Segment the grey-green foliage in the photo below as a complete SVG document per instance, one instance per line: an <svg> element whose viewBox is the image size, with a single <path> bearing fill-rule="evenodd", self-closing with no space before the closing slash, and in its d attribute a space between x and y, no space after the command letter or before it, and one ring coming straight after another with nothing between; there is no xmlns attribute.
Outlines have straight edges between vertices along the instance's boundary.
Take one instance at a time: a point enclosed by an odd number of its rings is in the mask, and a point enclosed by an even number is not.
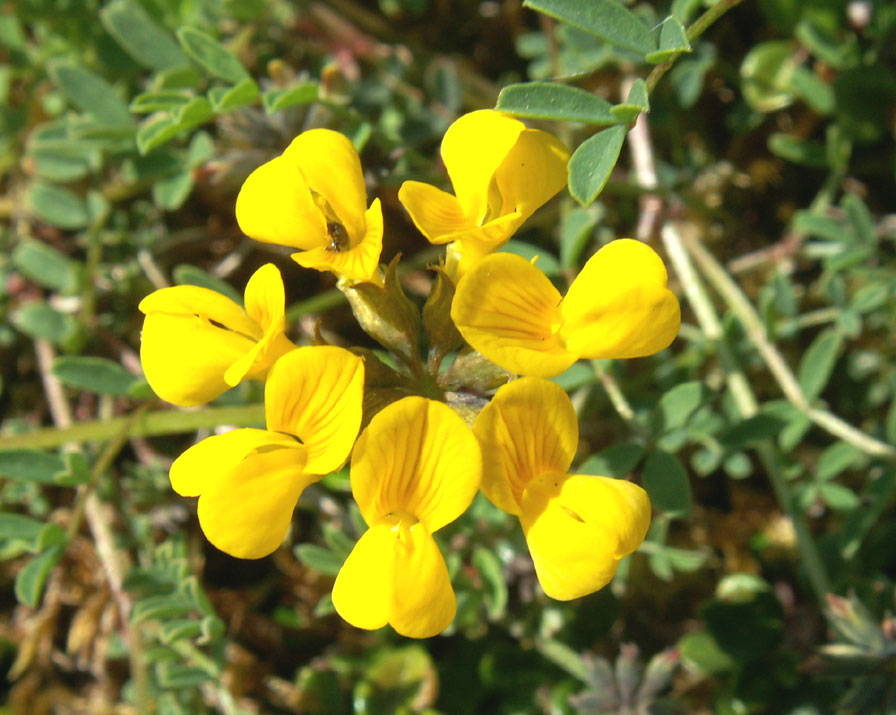
<svg viewBox="0 0 896 715"><path fill-rule="evenodd" d="M318 83L306 78L293 85L262 90L236 56L207 31L194 26L181 27L176 34L151 17L137 0L116 0L101 8L100 21L120 48L146 70L135 72L129 65L97 67L60 59L48 67L50 78L73 110L32 129L26 153L40 178L29 186L25 203L37 218L66 230L79 230L102 217L99 204L91 206L91 189L70 189L58 184L90 179L95 187L107 172L128 161L139 169L130 179L134 187L151 186L155 201L162 209L173 210L183 205L194 187L192 172L197 166L181 151L163 172L140 170L138 155L153 156L168 143L181 143L201 126L241 108L263 106L269 114L318 100Z"/></svg>
<svg viewBox="0 0 896 715"><path fill-rule="evenodd" d="M150 662L152 679L147 687L153 697L159 697L166 693L182 706L197 707L202 701L199 689L203 684L219 679L222 674L225 639L225 624L220 620L191 567L183 538L174 537L162 543L152 551L146 564L131 569L122 585L134 599L129 621L142 633L144 654Z"/></svg>
<svg viewBox="0 0 896 715"><path fill-rule="evenodd" d="M793 593L795 614L814 613L797 544L772 496L761 457L770 448L823 550L834 590L855 589L883 615L893 605L885 583L896 470L827 432L785 397L738 321L714 292L713 303L725 320L722 338L708 340L685 305L684 328L673 349L653 358L601 365L631 401L632 417L618 417L590 363L581 362L555 380L574 396L582 421L576 471L644 483L654 500L653 525L639 553L622 561L613 587L569 605L549 601L538 591L519 521L478 497L468 512L438 535L458 599L458 616L449 638L402 650L387 635L344 631L308 661L280 663L265 692L294 684L310 712L410 712L422 682L432 694L436 670L424 648L440 655L440 710L465 713L498 702L507 712L570 711L569 695L581 691L579 709L670 704L617 698L619 686L640 693L636 658L622 657L618 672L598 681L580 652L615 650L618 632L675 638L687 672L676 700L730 712L831 704L858 668L871 664L870 679L855 683L852 700L881 692L873 670L887 663L874 631L842 634L830 654L844 656L824 681L797 666L809 646L793 653L793 638L781 638L781 610L775 593ZM140 317L133 308L151 287L135 254L150 249L166 278L241 295L209 265L191 266L191 247L222 238L210 228L232 223L232 196L242 176L284 146L313 106L313 120L351 134L380 190L407 178L444 179L434 158L440 136L454 115L483 105L464 63L415 49L410 65L391 57L360 60L361 79L320 82L318 72L332 58L269 19L245 22L229 12L255 13L260 4L113 0L100 8L101 27L83 12L91 4L55 3L60 17L44 18L36 34L14 12L0 14L0 34L13 62L0 68L0 151L32 219L4 232L0 280L28 288L0 296L0 340L29 379L4 378L5 436L48 417L35 406L39 390L30 339L48 340L61 355L52 370L79 411L130 411L141 387L120 365L119 340L135 350ZM635 227L638 195L623 171L611 177L629 124L649 108L660 191L672 213L705 229L705 245L725 261L773 246L773 260L732 273L760 310L764 328L814 409L841 415L867 434L896 445L896 375L892 220L888 218L894 163L891 133L893 8L878 2L867 26L847 22L838 3L746 2L717 34L705 33L648 94L639 82L627 96L619 89L621 71L647 77L656 61L684 51L680 33L709 3L678 0L662 5L676 21L657 14L656 3L612 3L622 22L595 28L585 19L515 36L533 81L506 86L497 106L534 120L560 120L573 148L615 139L578 166L576 196L590 207L560 205L557 251L538 238L555 214L537 214L507 250L532 258L562 288L597 245ZM150 693L160 713L203 713L218 684L231 682L220 622L196 588L196 576L215 581L174 532L204 543L190 507L174 499L164 469L129 465L129 445L98 494L121 507L117 535L142 566L127 578L135 625L145 634ZM292 654L310 652L336 631L328 586L365 524L348 498L348 468L305 491L296 520L301 565L297 576L275 558L257 565L268 576L221 595L251 609ZM53 521L91 477L95 456L20 449L0 453L0 555L16 574L15 593L22 603L39 607L45 580L69 575L63 528ZM759 412L745 419L737 408L720 347L727 347L757 395ZM282 56L299 74L266 78L264 62ZM151 443L164 456L174 456L187 439L169 438ZM531 3L561 17L583 3ZM740 567L763 569L773 584L745 574L724 574ZM614 628L613 590L624 593L624 612ZM806 618L802 639L827 637ZM705 188L709 177L723 184L716 197ZM85 291L97 289L95 310ZM245 648L268 656L246 638Z"/></svg>

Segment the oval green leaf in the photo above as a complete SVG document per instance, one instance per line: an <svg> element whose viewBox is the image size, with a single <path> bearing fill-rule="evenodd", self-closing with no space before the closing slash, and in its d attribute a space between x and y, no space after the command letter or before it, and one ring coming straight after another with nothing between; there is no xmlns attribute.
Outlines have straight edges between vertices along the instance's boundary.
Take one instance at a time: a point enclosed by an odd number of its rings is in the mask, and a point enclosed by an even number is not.
<svg viewBox="0 0 896 715"><path fill-rule="evenodd" d="M55 65L50 68L49 73L54 82L77 108L86 113L113 124L130 124L133 120L126 104L119 96L112 85L102 77L82 67L71 65Z"/></svg>
<svg viewBox="0 0 896 715"><path fill-rule="evenodd" d="M563 121L575 121L598 125L612 125L620 122L611 112L611 103L587 91L574 87L552 82L528 82L508 85L501 90L495 108L496 110L522 117Z"/></svg>
<svg viewBox="0 0 896 715"><path fill-rule="evenodd" d="M660 28L659 50L648 53L645 58L649 63L658 64L685 52L691 52L691 46L684 28L679 20L673 16L668 16Z"/></svg>
<svg viewBox="0 0 896 715"><path fill-rule="evenodd" d="M287 88L266 91L262 96L262 102L266 112L271 114L289 107L312 103L318 99L319 93L319 85L314 82L307 82Z"/></svg>
<svg viewBox="0 0 896 715"><path fill-rule="evenodd" d="M819 334L805 352L799 366L798 373L798 381L808 401L812 401L819 396L827 384L833 372L842 342L842 335L836 330L828 329Z"/></svg>
<svg viewBox="0 0 896 715"><path fill-rule="evenodd" d="M100 20L110 34L133 59L146 68L158 70L162 70L187 64L187 59L169 33L154 22L139 3L134 0L114 0L100 10Z"/></svg>
<svg viewBox="0 0 896 715"><path fill-rule="evenodd" d="M568 167L570 193L582 206L589 206L600 193L606 184L612 171L616 164L627 131L627 127L617 125L599 132L588 139L579 146L571 157Z"/></svg>
<svg viewBox="0 0 896 715"><path fill-rule="evenodd" d="M104 358L87 356L66 356L55 359L52 368L52 373L68 386L95 393L122 396L128 395L131 387L138 378L117 363Z"/></svg>
<svg viewBox="0 0 896 715"><path fill-rule="evenodd" d="M12 257L13 263L22 274L45 288L63 292L73 292L79 287L79 277L78 264L47 244L32 240L23 240L15 249Z"/></svg>
<svg viewBox="0 0 896 715"><path fill-rule="evenodd" d="M197 63L212 75L233 83L237 84L249 78L247 71L235 56L214 38L196 27L181 27L177 32L177 36L185 52Z"/></svg>
<svg viewBox="0 0 896 715"><path fill-rule="evenodd" d="M63 544L51 547L34 558L21 568L16 577L14 587L15 594L20 603L35 608L39 605L45 582L51 570L61 557L64 551Z"/></svg>
<svg viewBox="0 0 896 715"><path fill-rule="evenodd" d="M56 455L29 449L11 449L0 451L0 476L11 480L26 481L49 484L55 483L55 477L67 471L65 462Z"/></svg>
<svg viewBox="0 0 896 715"><path fill-rule="evenodd" d="M89 218L87 207L83 199L68 189L43 181L36 181L31 184L26 194L25 202L28 209L38 218L61 229L72 230L82 228L88 224Z"/></svg>
<svg viewBox="0 0 896 715"><path fill-rule="evenodd" d="M649 453L643 471L643 483L653 506L671 516L683 516L690 512L692 501L691 488L687 472L675 456L662 450Z"/></svg>
<svg viewBox="0 0 896 715"><path fill-rule="evenodd" d="M615 0L589 0L585 3L581 0L525 0L524 5L535 10L585 31L616 46L634 51L645 55L657 51L657 45L648 28L636 15Z"/></svg>

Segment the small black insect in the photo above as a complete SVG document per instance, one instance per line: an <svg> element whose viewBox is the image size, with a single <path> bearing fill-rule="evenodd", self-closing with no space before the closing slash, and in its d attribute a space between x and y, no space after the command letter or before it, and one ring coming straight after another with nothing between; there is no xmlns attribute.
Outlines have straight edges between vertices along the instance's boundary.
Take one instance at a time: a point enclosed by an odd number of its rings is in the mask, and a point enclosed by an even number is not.
<svg viewBox="0 0 896 715"><path fill-rule="evenodd" d="M327 251L337 253L344 251L349 247L349 239L345 228L342 224L330 221L327 225L327 233L330 239L329 243L326 248Z"/></svg>

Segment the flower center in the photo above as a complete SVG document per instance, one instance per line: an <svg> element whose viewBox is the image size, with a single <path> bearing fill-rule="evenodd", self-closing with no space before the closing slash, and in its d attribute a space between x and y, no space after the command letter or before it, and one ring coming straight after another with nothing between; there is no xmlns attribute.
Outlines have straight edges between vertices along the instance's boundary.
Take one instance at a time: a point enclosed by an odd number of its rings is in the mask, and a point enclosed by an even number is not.
<svg viewBox="0 0 896 715"><path fill-rule="evenodd" d="M328 240L324 247L327 252L336 253L343 252L351 248L351 240L347 230L340 220L336 213L324 196L313 189L309 189L311 193L313 201L322 214L326 223L326 229Z"/></svg>
<svg viewBox="0 0 896 715"><path fill-rule="evenodd" d="M399 542L407 545L413 541L409 530L420 521L413 514L403 510L397 510L387 514L380 519L379 523L388 525L389 529L395 536Z"/></svg>

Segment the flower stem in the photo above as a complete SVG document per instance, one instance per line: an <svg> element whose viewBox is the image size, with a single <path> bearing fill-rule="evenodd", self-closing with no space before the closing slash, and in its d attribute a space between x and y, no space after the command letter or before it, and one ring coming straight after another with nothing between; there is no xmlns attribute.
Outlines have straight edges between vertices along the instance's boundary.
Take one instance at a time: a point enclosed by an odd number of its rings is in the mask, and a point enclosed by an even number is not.
<svg viewBox="0 0 896 715"><path fill-rule="evenodd" d="M213 428L221 425L250 426L264 423L264 407L261 403L236 407L213 407L196 410L163 409L149 412L135 419L131 416L81 422L64 428L46 428L23 434L0 436L0 450L19 448L52 448L68 443L102 442L121 435L127 438L141 436L155 436L190 432L202 428Z"/></svg>
<svg viewBox="0 0 896 715"><path fill-rule="evenodd" d="M687 30L687 38L691 44L697 39L717 20L728 11L739 4L742 0L721 0L705 11ZM680 55L676 55L671 58L655 66L646 80L648 91L652 92L661 78L673 65Z"/></svg>
<svg viewBox="0 0 896 715"><path fill-rule="evenodd" d="M304 315L320 313L345 304L346 300L342 292L335 288L320 294L312 296L289 307L286 312L286 319L287 323L293 322Z"/></svg>

